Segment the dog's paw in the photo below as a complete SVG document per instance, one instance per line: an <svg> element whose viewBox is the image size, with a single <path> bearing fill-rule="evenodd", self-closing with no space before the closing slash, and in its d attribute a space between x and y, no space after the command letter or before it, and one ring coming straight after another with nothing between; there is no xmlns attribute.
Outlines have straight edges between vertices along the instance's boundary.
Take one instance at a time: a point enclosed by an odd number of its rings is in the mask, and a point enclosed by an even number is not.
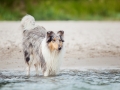
<svg viewBox="0 0 120 90"><path fill-rule="evenodd" d="M44 75L46 77L48 77L49 76L47 72L45 72Z"/></svg>

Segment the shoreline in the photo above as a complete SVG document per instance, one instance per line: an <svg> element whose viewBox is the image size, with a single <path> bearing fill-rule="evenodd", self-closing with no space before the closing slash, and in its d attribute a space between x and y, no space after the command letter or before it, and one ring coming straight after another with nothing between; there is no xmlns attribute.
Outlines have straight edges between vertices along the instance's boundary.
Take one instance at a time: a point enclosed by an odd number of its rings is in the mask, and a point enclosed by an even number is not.
<svg viewBox="0 0 120 90"><path fill-rule="evenodd" d="M56 32L59 30L64 30L65 34L65 46L66 52L64 58L63 63L61 67L62 68L70 69L74 68L79 69L89 69L93 68L104 69L104 68L109 69L120 68L120 39L119 41L120 33L120 22L118 21L37 21L36 23L41 26L45 27L47 30L51 30L55 32ZM20 21L11 21L13 22L7 21L0 21L0 37L1 35L0 42L0 70L6 69L7 70L11 70L15 69L19 70L20 69L24 70L25 66L23 57L22 46L22 32L19 28L20 24Z"/></svg>

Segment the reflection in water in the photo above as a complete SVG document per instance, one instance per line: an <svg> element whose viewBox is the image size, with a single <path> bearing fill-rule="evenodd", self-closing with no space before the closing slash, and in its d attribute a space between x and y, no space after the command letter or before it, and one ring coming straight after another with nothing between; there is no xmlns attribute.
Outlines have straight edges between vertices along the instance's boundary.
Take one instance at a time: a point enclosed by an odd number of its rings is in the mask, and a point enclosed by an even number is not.
<svg viewBox="0 0 120 90"><path fill-rule="evenodd" d="M11 89L18 90L26 90L24 89L31 90L120 90L120 70L90 70L86 71L70 70L62 70L60 75L56 76L46 77L41 76L43 75L38 76L34 76L35 72L32 72L30 77L26 77L24 72L20 71L0 71L0 90L13 90Z"/></svg>

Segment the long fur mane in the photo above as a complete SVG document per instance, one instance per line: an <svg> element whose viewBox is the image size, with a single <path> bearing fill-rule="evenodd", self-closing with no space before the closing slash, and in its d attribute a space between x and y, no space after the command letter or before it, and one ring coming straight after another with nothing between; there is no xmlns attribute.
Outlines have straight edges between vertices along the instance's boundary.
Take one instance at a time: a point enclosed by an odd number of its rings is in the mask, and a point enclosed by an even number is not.
<svg viewBox="0 0 120 90"><path fill-rule="evenodd" d="M44 76L51 75L53 75L58 74L62 60L64 52L64 47L59 53L57 50L52 52L48 49L46 41L46 37L42 42L41 47L42 45L42 53L46 63L46 70L44 74Z"/></svg>

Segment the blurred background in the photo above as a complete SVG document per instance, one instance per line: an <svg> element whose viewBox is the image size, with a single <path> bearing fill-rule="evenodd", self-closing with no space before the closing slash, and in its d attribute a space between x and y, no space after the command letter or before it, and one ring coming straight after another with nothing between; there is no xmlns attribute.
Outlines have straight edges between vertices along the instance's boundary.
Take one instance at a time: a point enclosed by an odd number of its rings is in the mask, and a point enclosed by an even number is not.
<svg viewBox="0 0 120 90"><path fill-rule="evenodd" d="M0 20L20 20L21 18L22 17L27 14L30 14L34 16L36 20L120 20L120 0L0 0Z"/></svg>

